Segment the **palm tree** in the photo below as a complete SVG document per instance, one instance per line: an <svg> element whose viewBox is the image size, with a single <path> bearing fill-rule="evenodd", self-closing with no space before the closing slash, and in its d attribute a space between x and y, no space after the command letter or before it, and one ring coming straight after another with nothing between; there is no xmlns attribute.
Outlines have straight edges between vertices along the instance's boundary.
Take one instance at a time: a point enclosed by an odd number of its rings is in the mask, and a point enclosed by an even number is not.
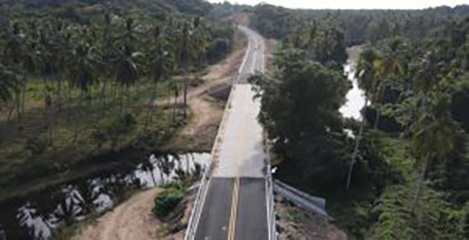
<svg viewBox="0 0 469 240"><path fill-rule="evenodd" d="M96 78L97 71L96 67L98 60L94 49L85 42L79 42L71 52L71 60L68 71L71 82L71 87L78 87L81 91L75 111L74 126L74 142L76 142L78 137L78 121L81 109L81 105L83 100L89 97L89 87L97 81L97 76Z"/></svg>
<svg viewBox="0 0 469 240"><path fill-rule="evenodd" d="M190 43L190 34L192 34L190 29L189 28L189 23L185 22L182 26L182 30L180 38L179 62L182 66L183 74L187 74L188 73L188 69L189 63L191 59L191 55L193 50ZM184 117L186 117L187 97L187 88L188 86L187 79L184 80L183 91L183 97L184 113Z"/></svg>
<svg viewBox="0 0 469 240"><path fill-rule="evenodd" d="M0 103L3 102L7 102L12 99L14 94L17 90L17 88L18 84L16 83L18 80L15 73L4 65L0 64Z"/></svg>
<svg viewBox="0 0 469 240"><path fill-rule="evenodd" d="M15 94L16 102L15 106L17 114L18 119L22 125L22 114L24 113L24 109L25 101L24 101L26 85L26 78L28 73L32 73L34 71L37 59L35 52L34 45L30 36L24 33L21 29L19 24L15 23L11 28L7 35L8 40L4 49L4 56L7 62L9 62L11 67L13 67L15 72L21 75L21 80L14 82L18 85L15 88Z"/></svg>
<svg viewBox="0 0 469 240"><path fill-rule="evenodd" d="M355 146L351 156L351 162L347 178L346 189L349 189L354 166L356 162L356 158L358 154L363 133L366 121L365 122L364 112L369 100L369 98L373 96L375 87L377 83L376 78L375 62L377 58L377 53L373 49L369 48L363 51L360 55L356 68L355 76L357 79L359 87L364 90L365 94L365 101L364 105L362 109L362 120L360 126L358 135L356 137Z"/></svg>
<svg viewBox="0 0 469 240"><path fill-rule="evenodd" d="M65 67L65 61L63 52L64 48L62 42L63 26L60 24L55 25L55 23L47 22L39 31L38 38L40 57L40 73L45 79L49 77L50 83L46 84L44 91L45 112L47 127L49 130L49 144L53 145L53 137L55 117L56 109L60 111L62 102L62 90L61 75L63 74Z"/></svg>
<svg viewBox="0 0 469 240"><path fill-rule="evenodd" d="M128 94L129 88L136 83L140 76L140 65L138 61L143 54L141 52L135 51L135 47L137 40L134 30L135 24L133 18L128 18L125 20L124 33L120 37L121 43L119 47L116 51L116 55L113 60L113 64L114 68L115 80L118 86L120 86L121 91L120 95L121 99L121 111L127 110L124 106L124 94L128 100L130 100Z"/></svg>
<svg viewBox="0 0 469 240"><path fill-rule="evenodd" d="M132 52L130 45L123 45L119 51L117 57L114 61L115 73L115 79L117 83L121 89L121 110L123 111L125 110L124 105L124 95L128 96L128 91L129 87L135 84L140 76L139 71L139 65L137 61L139 57L143 55L142 53L138 52Z"/></svg>
<svg viewBox="0 0 469 240"><path fill-rule="evenodd" d="M374 128L377 129L379 122L381 112L378 106L382 95L388 80L391 80L395 78L403 75L407 73L407 62L405 58L403 52L405 47L405 43L402 39L396 38L390 41L381 52L379 56L375 61L375 66L377 78L378 81L376 85L377 93L375 96L376 108L376 118L374 124Z"/></svg>
<svg viewBox="0 0 469 240"><path fill-rule="evenodd" d="M189 65L198 57L199 53L207 48L206 36L201 25L201 21L199 17L195 17L192 22L187 22L187 21L182 24L182 28L180 37L179 56L179 62L182 66L183 73L187 75ZM187 95L188 81L187 77L184 81L183 92L184 116L185 118L187 115Z"/></svg>
<svg viewBox="0 0 469 240"><path fill-rule="evenodd" d="M412 210L413 211L420 198L421 187L425 178L427 168L429 161L435 161L442 160L447 153L452 150L454 146L453 137L459 131L459 127L453 120L449 111L450 97L446 85L445 85L449 78L441 75L440 70L441 64L434 52L428 52L420 62L420 68L413 80L414 91L418 110L413 111L418 114L417 121L413 120L410 129L412 136L412 145L418 161L421 167L416 190L414 196L414 202Z"/></svg>
<svg viewBox="0 0 469 240"><path fill-rule="evenodd" d="M100 98L101 105L103 108L106 104L106 89L111 80L113 75L112 60L115 54L114 43L112 36L112 25L111 16L108 12L104 16L103 36L102 36L100 49L102 51L100 55L101 56L102 70L100 75L102 76L102 85L101 89ZM100 110L101 114L104 112Z"/></svg>
<svg viewBox="0 0 469 240"><path fill-rule="evenodd" d="M155 104L154 102L156 98L157 88L158 82L171 74L173 67L173 57L171 51L164 49L167 43L159 27L155 27L153 34L154 37L151 43L149 54L149 61L150 65L153 84L152 91L146 118L145 123L145 128L147 127L151 117Z"/></svg>
<svg viewBox="0 0 469 240"><path fill-rule="evenodd" d="M413 211L420 197L421 188L425 178L427 167L430 161L435 161L442 160L446 154L452 150L454 146L453 138L459 129L458 125L453 121L448 110L449 109L450 97L448 94L438 91L422 96L422 101L426 106L420 108L420 111L415 111L421 114L411 126L410 131L412 134L412 146L416 155L418 162L421 167L416 190L414 196Z"/></svg>

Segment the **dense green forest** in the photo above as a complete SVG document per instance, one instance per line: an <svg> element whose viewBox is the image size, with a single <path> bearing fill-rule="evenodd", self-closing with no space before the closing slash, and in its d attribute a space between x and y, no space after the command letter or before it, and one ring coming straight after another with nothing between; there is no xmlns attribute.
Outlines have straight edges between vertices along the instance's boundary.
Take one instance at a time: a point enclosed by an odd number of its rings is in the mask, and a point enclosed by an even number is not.
<svg viewBox="0 0 469 240"><path fill-rule="evenodd" d="M327 209L339 225L347 231L352 239L469 239L469 157L467 149L469 90L468 80L469 6L445 7L414 11L360 10L293 10L262 4L252 8L251 25L265 36L278 39L280 43L275 58L275 72L269 75L258 74L250 79L262 102L260 119L266 130L275 154L280 161L277 176L290 184L327 199ZM364 121L343 118L338 109L345 103L345 96L352 84L344 77L342 66L346 61L345 47L362 43L355 67L358 84L365 94L367 105L362 111Z"/></svg>
<svg viewBox="0 0 469 240"><path fill-rule="evenodd" d="M251 20L251 25L265 36L270 38L283 39L292 31L303 30L303 26L307 21L308 25L324 24L337 27L343 32L345 41L348 46L361 44L369 41L374 42L390 37L401 36L416 40L438 34L445 25L453 19L466 16L469 11L469 6L465 5L458 6L454 8L444 7L440 7L421 10L401 10L397 11L389 10L293 10L266 4L260 4L250 10L253 14Z"/></svg>
<svg viewBox="0 0 469 240"><path fill-rule="evenodd" d="M11 188L21 192L22 185L26 188L38 183L37 179L48 179L52 176L89 165L98 164L88 159L110 152L126 151L133 148L142 148L142 154L149 150L161 147L190 116L186 106L187 89L200 83L200 77L207 65L221 59L232 50L234 29L231 25L209 16L213 6L203 0L87 1L28 0L24 1L2 1L0 12L0 194L5 199L12 193ZM165 99L174 96L172 104L165 107L156 107L157 98ZM179 96L184 96L184 102L175 102Z"/></svg>

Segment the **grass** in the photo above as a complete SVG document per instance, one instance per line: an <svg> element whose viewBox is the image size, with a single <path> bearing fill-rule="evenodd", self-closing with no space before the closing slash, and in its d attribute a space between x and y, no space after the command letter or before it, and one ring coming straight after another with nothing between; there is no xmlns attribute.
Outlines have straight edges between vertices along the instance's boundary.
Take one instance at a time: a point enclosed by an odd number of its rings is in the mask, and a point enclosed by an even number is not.
<svg viewBox="0 0 469 240"><path fill-rule="evenodd" d="M290 207L286 207L288 208L284 210L282 218L284 218L288 221L293 222L299 224L301 223L301 215L300 211L296 208Z"/></svg>

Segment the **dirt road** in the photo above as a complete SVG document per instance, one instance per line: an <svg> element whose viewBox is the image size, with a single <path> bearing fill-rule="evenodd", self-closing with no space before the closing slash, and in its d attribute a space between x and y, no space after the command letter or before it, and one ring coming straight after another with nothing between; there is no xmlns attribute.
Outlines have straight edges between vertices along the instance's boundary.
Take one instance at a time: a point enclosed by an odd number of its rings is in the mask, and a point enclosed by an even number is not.
<svg viewBox="0 0 469 240"><path fill-rule="evenodd" d="M151 216L151 210L153 206L154 199L158 193L160 189L155 188L136 194L124 203L118 206L113 210L107 213L98 219L96 224L86 226L72 239L81 240L93 240L97 239L102 240L142 240L157 239L157 228L158 220Z"/></svg>

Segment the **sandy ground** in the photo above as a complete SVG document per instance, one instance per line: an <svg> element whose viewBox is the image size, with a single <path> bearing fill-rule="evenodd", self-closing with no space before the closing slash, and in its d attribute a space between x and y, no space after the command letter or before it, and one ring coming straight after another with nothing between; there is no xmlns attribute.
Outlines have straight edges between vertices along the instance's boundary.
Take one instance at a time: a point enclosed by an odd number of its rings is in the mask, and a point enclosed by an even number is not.
<svg viewBox="0 0 469 240"><path fill-rule="evenodd" d="M158 193L160 189L155 188L136 194L128 200L111 211L105 214L97 220L96 224L88 225L81 229L73 239L78 240L130 240L142 240L157 239L157 228L158 220L151 215L151 210L153 206L154 199Z"/></svg>

